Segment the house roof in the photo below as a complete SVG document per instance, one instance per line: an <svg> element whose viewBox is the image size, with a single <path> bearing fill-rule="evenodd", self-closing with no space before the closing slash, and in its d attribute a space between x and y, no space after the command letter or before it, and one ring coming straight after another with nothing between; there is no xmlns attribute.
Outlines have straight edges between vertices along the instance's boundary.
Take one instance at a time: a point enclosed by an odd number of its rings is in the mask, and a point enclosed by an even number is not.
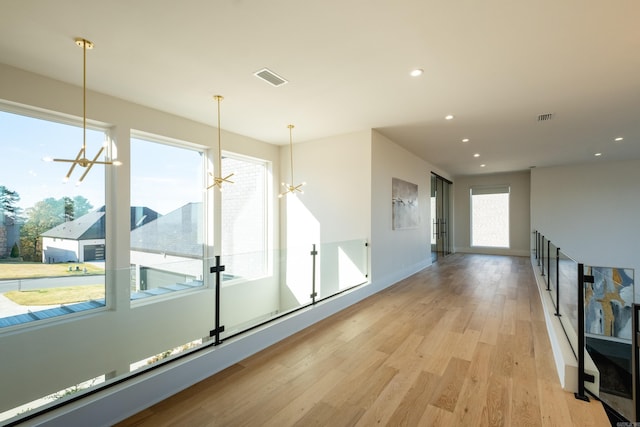
<svg viewBox="0 0 640 427"><path fill-rule="evenodd" d="M95 211L84 215L72 221L68 221L42 233L41 236L46 237L74 240L105 239L104 211Z"/></svg>
<svg viewBox="0 0 640 427"><path fill-rule="evenodd" d="M203 243L199 237L202 226L202 219L201 215L202 203L189 203L165 215L160 215L156 212L146 207L131 207L131 249L148 252L167 253L184 256L200 257L203 253ZM46 237L75 240L105 239L105 209L103 207L79 218L59 225L41 234L42 237Z"/></svg>
<svg viewBox="0 0 640 427"><path fill-rule="evenodd" d="M164 253L183 256L201 257L203 253L203 243L200 239L202 226L202 203L189 203L152 221L138 227L131 232L131 249L146 252Z"/></svg>
<svg viewBox="0 0 640 427"><path fill-rule="evenodd" d="M86 214L76 219L61 224L42 233L41 236L46 237L73 240L92 240L105 238L105 207L103 206L97 210ZM131 207L131 229L141 226L159 217L158 213L146 207Z"/></svg>

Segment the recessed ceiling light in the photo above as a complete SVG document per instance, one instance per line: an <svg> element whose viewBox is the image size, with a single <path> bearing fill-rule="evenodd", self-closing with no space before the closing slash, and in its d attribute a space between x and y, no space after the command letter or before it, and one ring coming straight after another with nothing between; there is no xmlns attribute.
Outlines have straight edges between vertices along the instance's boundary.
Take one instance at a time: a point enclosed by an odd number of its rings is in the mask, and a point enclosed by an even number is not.
<svg viewBox="0 0 640 427"><path fill-rule="evenodd" d="M470 141L469 138L466 138L462 139L462 142L465 143Z"/></svg>
<svg viewBox="0 0 640 427"><path fill-rule="evenodd" d="M448 115L444 117L446 118L444 119L449 120L451 120L455 117L452 115Z"/></svg>
<svg viewBox="0 0 640 427"><path fill-rule="evenodd" d="M479 153L478 153L476 153L472 156L476 158L481 156L480 155Z"/></svg>
<svg viewBox="0 0 640 427"><path fill-rule="evenodd" d="M602 153L598 153L600 152L596 153L595 152L594 156L598 157L602 156Z"/></svg>
<svg viewBox="0 0 640 427"><path fill-rule="evenodd" d="M486 165L485 164L481 164L480 167L484 168Z"/></svg>
<svg viewBox="0 0 640 427"><path fill-rule="evenodd" d="M422 69L413 69L410 73L410 74L412 77L416 77L421 76L424 72L424 70Z"/></svg>
<svg viewBox="0 0 640 427"><path fill-rule="evenodd" d="M621 137L616 137L614 140L614 141L619 142L623 140L625 138Z"/></svg>

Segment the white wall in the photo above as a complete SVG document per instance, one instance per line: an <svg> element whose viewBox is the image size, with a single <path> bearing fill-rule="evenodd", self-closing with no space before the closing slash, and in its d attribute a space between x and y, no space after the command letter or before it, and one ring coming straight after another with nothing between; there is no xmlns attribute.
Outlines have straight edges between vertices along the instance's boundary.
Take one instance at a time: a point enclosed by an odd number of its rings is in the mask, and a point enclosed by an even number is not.
<svg viewBox="0 0 640 427"><path fill-rule="evenodd" d="M371 196L370 190L371 182L371 131L362 131L343 135L295 144L293 148L294 174L295 184L306 182L303 195L297 196L300 201L318 223L322 224L320 235L320 242L332 242L367 237L370 232L369 212ZM285 182L290 181L290 153L288 145L280 147L281 176ZM287 221L287 210L283 209L281 223L286 242L286 227L295 221ZM288 198L284 198L280 200L285 208Z"/></svg>
<svg viewBox="0 0 640 427"><path fill-rule="evenodd" d="M454 244L456 252L473 253L500 254L526 256L530 255L530 172L520 172L456 177L454 181L455 225L456 230ZM509 225L510 231L510 248L506 249L498 248L483 248L471 247L470 240L471 215L470 202L470 188L474 186L492 186L495 185L510 185L510 200L509 211L510 221Z"/></svg>
<svg viewBox="0 0 640 427"><path fill-rule="evenodd" d="M430 179L433 168L430 164L418 158L378 132L372 131L371 188L371 252L372 278L378 287L393 283L411 274L431 265L430 240ZM420 223L417 229L392 230L392 179L395 177L418 185L418 200L420 211Z"/></svg>
<svg viewBox="0 0 640 427"><path fill-rule="evenodd" d="M281 290L281 306L286 309L295 307L308 301L311 293L312 262L309 254L314 243L318 252L316 274L319 296L338 291L338 283L332 280L337 273L329 270L329 265L335 265L337 261L334 255L334 243L370 239L371 131L362 131L293 145L294 182L290 183L290 169L291 161L289 145L282 146L280 153L281 175L285 182L295 185L305 182L304 194L283 197L280 201L281 209L281 245L287 248L285 283Z"/></svg>
<svg viewBox="0 0 640 427"><path fill-rule="evenodd" d="M638 277L640 268L640 160L629 161L594 163L576 166L532 169L531 178L531 228L542 233L566 254L579 262L592 266L634 268L636 277L636 301L640 300Z"/></svg>

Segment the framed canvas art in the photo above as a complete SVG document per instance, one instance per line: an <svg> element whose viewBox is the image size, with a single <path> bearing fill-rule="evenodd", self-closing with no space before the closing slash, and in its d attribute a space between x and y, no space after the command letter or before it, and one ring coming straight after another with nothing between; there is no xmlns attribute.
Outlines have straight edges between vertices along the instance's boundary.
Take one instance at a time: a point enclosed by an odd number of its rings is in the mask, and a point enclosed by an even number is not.
<svg viewBox="0 0 640 427"><path fill-rule="evenodd" d="M416 228L419 224L418 189L418 185L396 178L392 178L392 228L395 230Z"/></svg>

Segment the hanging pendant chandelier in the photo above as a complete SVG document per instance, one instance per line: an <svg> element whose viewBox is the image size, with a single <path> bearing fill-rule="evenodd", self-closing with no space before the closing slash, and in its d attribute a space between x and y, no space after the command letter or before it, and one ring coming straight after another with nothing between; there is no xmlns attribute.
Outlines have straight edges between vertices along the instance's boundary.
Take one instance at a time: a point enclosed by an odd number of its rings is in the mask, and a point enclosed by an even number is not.
<svg viewBox="0 0 640 427"><path fill-rule="evenodd" d="M122 164L118 161L99 161L98 159L105 149L105 145L102 145L100 149L95 156L91 160L86 157L87 150L86 143L86 51L91 49L95 46L92 42L83 38L76 38L74 43L78 46L83 48L83 143L75 159L59 159L61 158L45 159L50 161L71 163L70 169L62 181L68 181L76 166L85 168L85 170L79 179L77 185L81 183L95 164L110 165L117 165Z"/></svg>
<svg viewBox="0 0 640 427"><path fill-rule="evenodd" d="M290 161L291 183L282 183L286 190L277 197L281 198L284 196L289 194L294 195L299 192L299 193L304 194L304 191L300 188L306 184L306 182L296 185L293 184L294 180L294 170L293 155L292 134L292 130L295 126L291 124L287 126L289 128L290 144Z"/></svg>
<svg viewBox="0 0 640 427"><path fill-rule="evenodd" d="M219 176L215 176L209 172L213 179L213 184L212 184L206 188L208 189L213 187L217 187L221 192L223 182L231 184L235 182L228 180L235 174L233 172L225 177L222 177L221 164L222 157L221 144L221 138L220 115L220 103L224 98L220 95L216 95L213 97L217 102L217 123L218 145L218 151L217 166L216 170Z"/></svg>

